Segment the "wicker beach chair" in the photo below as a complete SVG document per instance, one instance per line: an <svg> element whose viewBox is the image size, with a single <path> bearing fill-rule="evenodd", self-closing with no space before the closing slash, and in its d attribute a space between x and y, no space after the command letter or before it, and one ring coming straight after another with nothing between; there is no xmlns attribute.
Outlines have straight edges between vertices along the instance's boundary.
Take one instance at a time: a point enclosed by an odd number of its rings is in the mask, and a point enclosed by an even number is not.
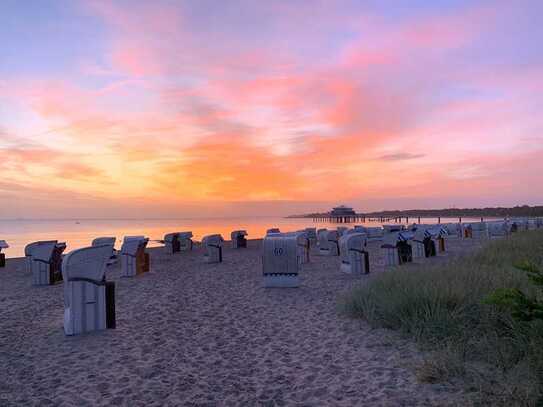
<svg viewBox="0 0 543 407"><path fill-rule="evenodd" d="M66 244L55 241L41 241L28 245L25 249L25 254L27 263L30 267L34 285L52 285L62 280L61 266L62 258L62 254L66 248Z"/></svg>
<svg viewBox="0 0 543 407"><path fill-rule="evenodd" d="M369 254L366 249L367 243L367 235L362 233L352 233L343 235L339 240L341 265L339 270L351 274L368 274L370 271L369 258Z"/></svg>
<svg viewBox="0 0 543 407"><path fill-rule="evenodd" d="M267 235L263 240L263 271L264 287L284 287L294 288L299 286L299 274L301 263L299 260L298 235L293 234L275 234Z"/></svg>
<svg viewBox="0 0 543 407"><path fill-rule="evenodd" d="M224 241L223 237L219 234L214 234L203 237L202 244L205 250L204 257L204 261L207 263L218 263L222 262L222 246Z"/></svg>
<svg viewBox="0 0 543 407"><path fill-rule="evenodd" d="M241 248L246 248L247 246L247 241L246 236L248 235L246 231L244 230L237 230L231 232L231 238L232 248L236 249Z"/></svg>
<svg viewBox="0 0 543 407"><path fill-rule="evenodd" d="M66 335L75 335L87 332L109 328L115 328L115 313L114 282L105 282L105 269L111 253L111 247L108 243L75 250L64 257L62 264L62 272L64 280L64 331Z"/></svg>
<svg viewBox="0 0 543 407"><path fill-rule="evenodd" d="M149 254L145 252L149 239L142 236L129 236L124 239L121 249L121 277L132 277L150 271L150 261Z"/></svg>

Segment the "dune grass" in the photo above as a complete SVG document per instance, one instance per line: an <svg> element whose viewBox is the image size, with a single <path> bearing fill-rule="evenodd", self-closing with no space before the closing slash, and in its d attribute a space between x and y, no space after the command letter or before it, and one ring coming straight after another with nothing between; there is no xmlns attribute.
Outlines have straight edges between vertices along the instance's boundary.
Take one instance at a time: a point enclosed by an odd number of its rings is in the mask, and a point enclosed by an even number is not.
<svg viewBox="0 0 543 407"><path fill-rule="evenodd" d="M514 320L508 311L483 302L496 288L518 288L532 295L537 294L524 273L513 266L524 260L541 264L543 257L543 231L530 231L516 234L509 238L490 242L477 252L452 260L447 263L428 265L415 269L401 267L374 277L366 283L355 288L340 301L341 312L351 317L365 320L373 326L398 330L415 339L429 356L417 371L417 376L421 382L437 382L460 378L464 380L467 391L471 392L474 404L503 405L543 405L543 321L521 322Z"/></svg>

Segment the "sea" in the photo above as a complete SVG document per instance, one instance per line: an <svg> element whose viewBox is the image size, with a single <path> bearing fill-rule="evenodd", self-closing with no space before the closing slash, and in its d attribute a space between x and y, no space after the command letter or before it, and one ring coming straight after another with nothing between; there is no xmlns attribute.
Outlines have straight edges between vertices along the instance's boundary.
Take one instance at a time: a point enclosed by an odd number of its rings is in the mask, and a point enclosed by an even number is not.
<svg viewBox="0 0 543 407"><path fill-rule="evenodd" d="M149 247L162 245L159 241L168 233L186 231L192 231L194 236L193 240L200 241L204 235L220 233L225 240L230 240L230 233L235 230L247 230L249 239L263 238L268 228L278 228L283 232L296 231L307 227L328 228L335 228L339 226L348 226L352 227L355 223L343 224L324 222L315 222L309 218L261 217L233 217L227 218L149 219L105 219L15 220L0 220L0 240L5 240L10 247L2 250L8 258L24 257L24 247L29 243L41 240L56 240L67 243L66 253L74 249L89 246L95 237L112 236L117 238L116 248L119 248L124 236L135 235L144 235L150 239ZM367 226L379 226L383 223L376 221L367 221L363 223L356 223ZM457 222L458 218L451 219L441 218L441 223L452 222ZM424 223L437 223L437 218L420 220ZM464 218L465 222L481 220ZM411 218L411 222L416 219Z"/></svg>

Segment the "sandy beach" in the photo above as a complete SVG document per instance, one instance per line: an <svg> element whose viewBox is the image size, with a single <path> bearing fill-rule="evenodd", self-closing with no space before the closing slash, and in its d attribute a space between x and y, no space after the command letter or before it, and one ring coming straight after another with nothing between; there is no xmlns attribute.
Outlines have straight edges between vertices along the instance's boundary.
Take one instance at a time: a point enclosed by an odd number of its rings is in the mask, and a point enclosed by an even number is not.
<svg viewBox="0 0 543 407"><path fill-rule="evenodd" d="M117 329L73 337L64 336L63 328L63 285L33 287L31 276L24 272L24 259L9 259L6 268L0 271L0 405L81 406L177 406L283 406L419 406L462 405L462 393L452 385L421 384L416 381L414 368L423 356L413 344L390 331L376 330L338 315L337 304L339 296L355 284L363 283L383 270L377 242L370 245L371 274L361 278L339 272L339 257L322 257L312 254L310 263L303 265L300 288L294 289L262 289L261 240L250 240L248 249L232 250L226 242L223 264L203 264L203 249L172 255L166 254L163 248L150 248L151 272L134 278L120 278L119 263L108 268L107 278L116 282ZM471 240L448 241L448 253L425 261L440 261L461 254L479 243ZM418 264L410 264L392 272L407 272Z"/></svg>

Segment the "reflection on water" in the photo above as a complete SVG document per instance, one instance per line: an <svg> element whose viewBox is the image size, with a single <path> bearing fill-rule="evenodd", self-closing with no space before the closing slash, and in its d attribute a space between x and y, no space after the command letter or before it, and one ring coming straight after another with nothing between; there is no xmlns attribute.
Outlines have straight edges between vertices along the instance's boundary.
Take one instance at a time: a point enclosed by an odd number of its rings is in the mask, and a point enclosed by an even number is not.
<svg viewBox="0 0 543 407"><path fill-rule="evenodd" d="M0 220L0 240L6 240L11 247L4 250L7 257L19 257L24 255L24 246L31 242L41 240L58 240L67 242L67 251L88 246L95 237L104 236L117 236L117 249L124 235L144 235L153 240L161 240L166 233L189 230L193 232L195 241L208 234L221 233L226 240L230 240L230 232L237 229L247 229L250 239L262 238L268 228L277 227L284 231L293 231L309 227L326 228L335 227L339 225L325 222L314 223L311 219L293 219L277 217L237 217L237 218L193 219L165 219L155 220L151 219L143 220L139 219L127 220ZM379 226L381 222L365 222L365 226ZM425 219L424 223L437 223L437 219ZM449 220L442 218L443 223L448 221L455 222L457 218ZM342 224L347 227L354 224ZM149 246L160 244L153 242Z"/></svg>

